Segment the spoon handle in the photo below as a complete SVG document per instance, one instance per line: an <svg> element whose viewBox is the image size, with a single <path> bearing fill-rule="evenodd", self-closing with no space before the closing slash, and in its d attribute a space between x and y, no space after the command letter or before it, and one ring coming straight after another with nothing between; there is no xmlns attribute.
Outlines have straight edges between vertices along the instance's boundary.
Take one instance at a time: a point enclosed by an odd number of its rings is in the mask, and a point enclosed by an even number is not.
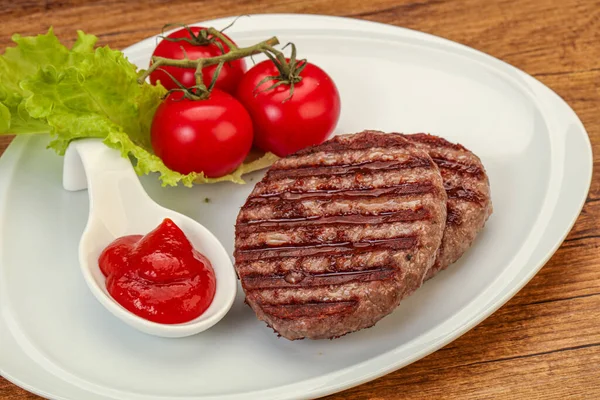
<svg viewBox="0 0 600 400"><path fill-rule="evenodd" d="M148 203L149 197L143 188L129 160L121 156L119 151L108 147L99 139L74 140L69 146L65 155L63 175L63 187L69 191L88 189L90 204L90 212L118 214L126 212L126 208L140 206Z"/></svg>

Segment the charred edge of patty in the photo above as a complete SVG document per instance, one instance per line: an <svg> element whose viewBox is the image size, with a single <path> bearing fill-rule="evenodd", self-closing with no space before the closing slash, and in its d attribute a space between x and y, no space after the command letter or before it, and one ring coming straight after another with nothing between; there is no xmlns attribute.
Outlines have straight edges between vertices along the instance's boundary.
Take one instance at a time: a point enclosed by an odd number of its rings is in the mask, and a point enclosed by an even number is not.
<svg viewBox="0 0 600 400"><path fill-rule="evenodd" d="M415 133L413 134L408 134L404 135L408 140L418 142L424 144L433 148L443 148L455 150L460 151L466 151L470 153L471 152L462 145L457 143L453 143L443 138L433 135L425 133Z"/></svg>
<svg viewBox="0 0 600 400"><path fill-rule="evenodd" d="M385 134L379 131L369 131L367 130L356 134L342 135L335 136L331 139L319 145L305 148L287 157L295 158L312 154L319 152L338 152L356 150L363 150L375 147L385 148L396 147L411 147L415 145L403 137L399 134Z"/></svg>

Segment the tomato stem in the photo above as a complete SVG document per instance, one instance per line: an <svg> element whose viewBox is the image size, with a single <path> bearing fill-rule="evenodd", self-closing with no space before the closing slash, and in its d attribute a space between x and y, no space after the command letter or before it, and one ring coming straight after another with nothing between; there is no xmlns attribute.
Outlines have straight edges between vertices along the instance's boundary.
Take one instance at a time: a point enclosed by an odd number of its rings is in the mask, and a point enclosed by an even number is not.
<svg viewBox="0 0 600 400"><path fill-rule="evenodd" d="M264 54L274 63L280 75L275 76L268 76L258 83L258 84L254 91L256 96L259 93L274 89L282 85L289 85L289 96L283 101L285 102L291 99L294 93L294 86L302 80L300 74L307 65L306 59L297 60L297 53L295 45L292 43L288 43L283 48L284 50L287 46L291 46L291 56L289 62L282 52L271 47L267 50L270 50ZM260 87L268 81L274 81L273 84L265 89L259 90Z"/></svg>
<svg viewBox="0 0 600 400"><path fill-rule="evenodd" d="M166 66L182 68L194 69L195 83L193 87L175 90L183 90L187 92L185 96L191 99L198 100L208 98L220 71L224 64L243 58L261 53L268 57L277 68L279 75L268 77L261 81L255 91L260 92L271 90L284 84L290 86L290 95L285 101L292 98L294 91L294 85L302 80L300 74L306 65L306 60L297 60L296 53L296 47L292 42L283 47L291 46L291 55L289 62L283 52L274 48L280 42L276 36L252 46L244 47L239 47L220 31L212 27L204 29L196 34L188 27L182 24L167 24L163 29L172 26L182 26L189 31L190 38L178 38L173 40L183 40L196 45L203 45L216 42L224 53L218 56L190 60L184 50L184 59L171 59L163 57L153 56L150 68L139 77L138 82L142 83L156 70ZM214 65L219 65L209 88L204 84L203 75L203 68ZM259 91L258 87L270 80L275 82L265 89ZM229 52L224 51L222 44L228 47ZM163 39L170 40L168 37Z"/></svg>
<svg viewBox="0 0 600 400"><path fill-rule="evenodd" d="M230 52L232 51L239 50L239 47L234 43L225 35L220 31L212 27L208 27L206 31L207 31L208 35L212 35L212 36L217 38L225 44L230 50Z"/></svg>
<svg viewBox="0 0 600 400"><path fill-rule="evenodd" d="M218 56L191 60L187 57L183 59L172 59L156 56L152 57L152 65L139 77L138 82L143 83L149 75L159 68L167 66L182 68L192 68L197 69L195 73L197 85L205 86L202 82L202 68L223 63L229 62L268 51L275 45L280 44L276 36L252 46L244 47L237 47L220 32L213 28L208 28L210 34L214 35L223 41L230 48L229 52Z"/></svg>
<svg viewBox="0 0 600 400"><path fill-rule="evenodd" d="M194 76L195 75L197 94L202 98L206 98L208 95L208 90L204 83L202 70L204 67L203 62L199 59L196 68Z"/></svg>

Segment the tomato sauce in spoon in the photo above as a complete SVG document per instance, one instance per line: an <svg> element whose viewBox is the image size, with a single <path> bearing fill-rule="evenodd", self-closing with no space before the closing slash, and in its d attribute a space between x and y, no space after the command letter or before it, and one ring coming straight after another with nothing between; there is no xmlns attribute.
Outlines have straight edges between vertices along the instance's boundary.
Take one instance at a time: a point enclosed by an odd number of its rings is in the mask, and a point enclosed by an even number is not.
<svg viewBox="0 0 600 400"><path fill-rule="evenodd" d="M130 235L116 239L99 256L99 265L102 272L106 277L106 286L110 294L118 303L131 312L150 321L166 324L184 323L192 320L203 314L210 305L214 297L216 289L216 278L209 260L195 249L183 232L171 219L165 219L157 228L145 235Z"/></svg>

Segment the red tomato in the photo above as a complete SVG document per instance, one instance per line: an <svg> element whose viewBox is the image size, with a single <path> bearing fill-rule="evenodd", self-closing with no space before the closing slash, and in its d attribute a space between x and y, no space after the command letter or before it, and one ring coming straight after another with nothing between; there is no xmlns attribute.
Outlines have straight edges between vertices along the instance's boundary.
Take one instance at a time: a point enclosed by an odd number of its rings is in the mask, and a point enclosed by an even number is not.
<svg viewBox="0 0 600 400"><path fill-rule="evenodd" d="M232 172L244 161L252 145L253 137L252 122L248 113L240 103L230 95L219 90L213 90L207 100L190 100L183 98L181 93L174 92L163 101L156 111L151 128L151 141L155 154L162 159L166 166L175 171L185 174L192 172L203 172L208 177L219 177Z"/></svg>
<svg viewBox="0 0 600 400"><path fill-rule="evenodd" d="M185 41L171 41L164 39L158 44L152 55L172 59L183 59L186 53L189 59L194 60L194 59L218 56L223 54L221 50L216 44L200 45L194 45ZM223 65L214 87L232 94L234 94L237 87L246 69L245 61L242 58ZM186 87L190 87L196 84L194 75L195 69L190 69L167 66L160 67L165 70ZM164 71L156 70L150 76L151 83L155 84L159 79L165 88L170 89L178 87L170 77ZM203 78L204 84L208 87L212 81L217 65L203 68ZM186 29L181 29L167 36L167 38L192 38ZM189 27L196 34L204 28L200 27ZM223 47L226 53L229 52L229 48L220 40L216 39Z"/></svg>
<svg viewBox="0 0 600 400"><path fill-rule="evenodd" d="M237 97L249 112L254 124L255 145L264 151L269 151L281 157L286 156L303 148L323 142L334 130L340 115L340 97L334 82L322 69L310 63L300 73L301 81L294 84L294 94L290 99L290 86L285 84L265 90L278 81L272 80L259 84L265 77L279 75L275 65L269 59L256 65L245 74L238 88Z"/></svg>

